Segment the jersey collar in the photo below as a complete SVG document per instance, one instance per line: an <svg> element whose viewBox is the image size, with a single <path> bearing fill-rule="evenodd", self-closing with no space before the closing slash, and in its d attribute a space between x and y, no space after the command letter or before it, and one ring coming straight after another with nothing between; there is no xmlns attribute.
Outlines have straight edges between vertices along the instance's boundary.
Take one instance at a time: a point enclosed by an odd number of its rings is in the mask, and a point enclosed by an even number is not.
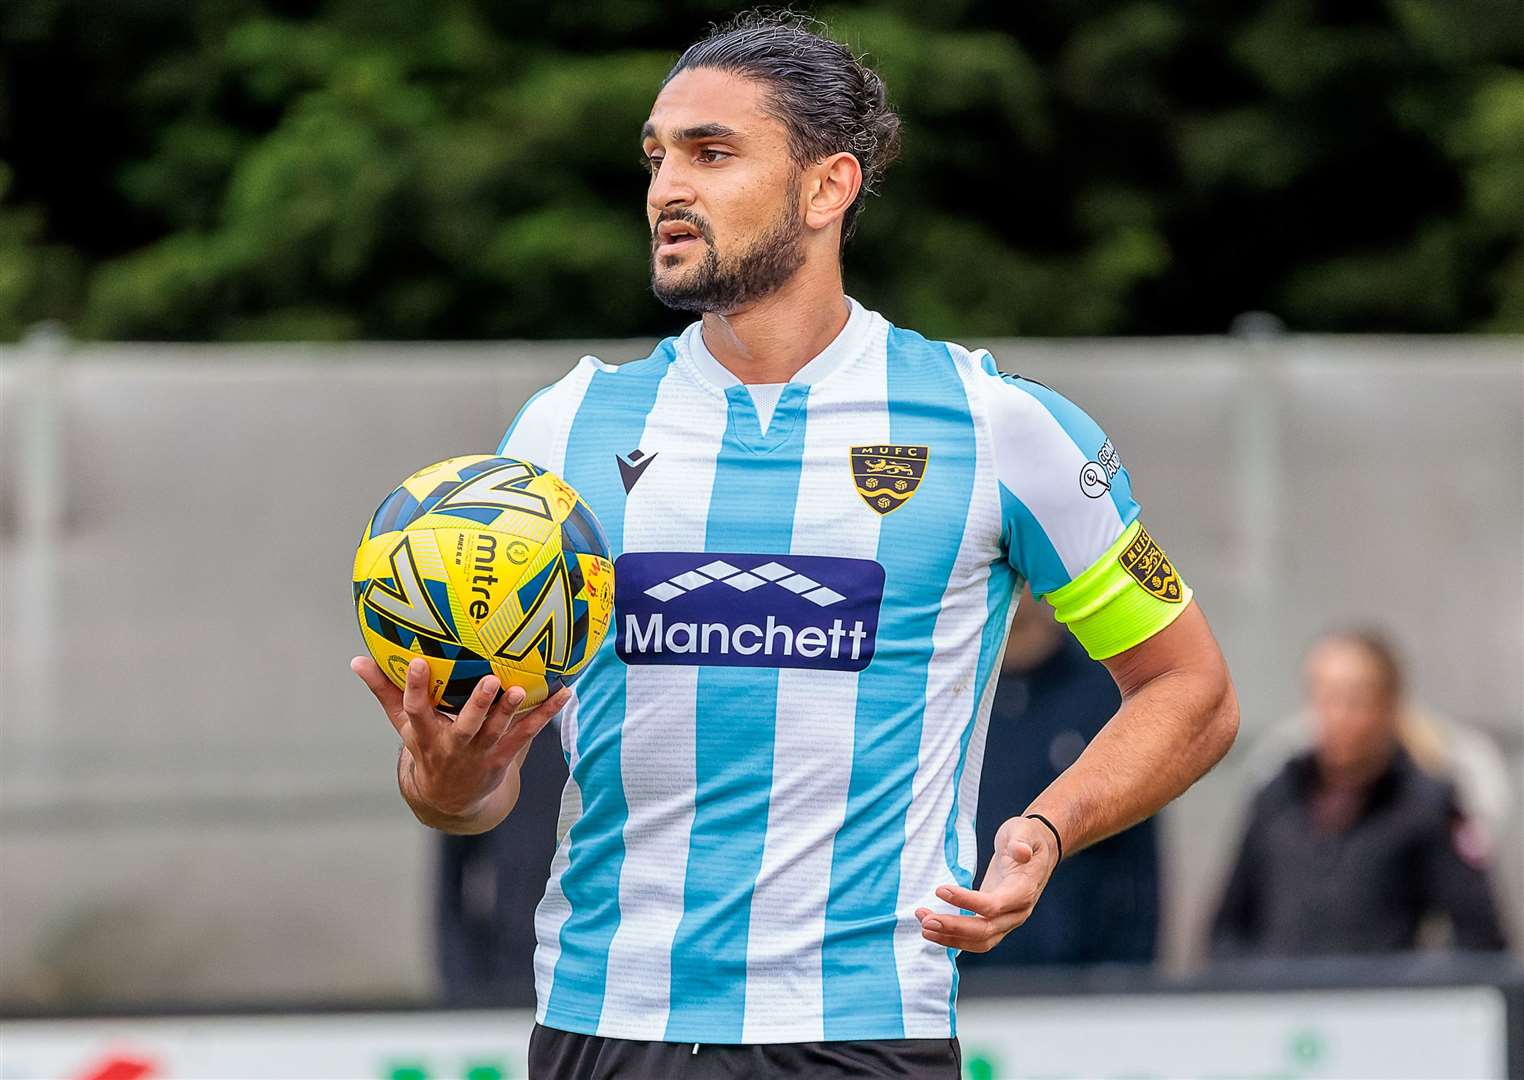
<svg viewBox="0 0 1524 1080"><path fill-rule="evenodd" d="M813 385L855 358L861 351L868 336L871 323L871 313L854 299L847 297L851 312L845 326L825 349L807 363L788 381L792 384ZM695 372L701 380L722 391L728 387L741 385L741 380L714 357L703 341L701 320L689 325L679 338L680 351L689 357Z"/></svg>

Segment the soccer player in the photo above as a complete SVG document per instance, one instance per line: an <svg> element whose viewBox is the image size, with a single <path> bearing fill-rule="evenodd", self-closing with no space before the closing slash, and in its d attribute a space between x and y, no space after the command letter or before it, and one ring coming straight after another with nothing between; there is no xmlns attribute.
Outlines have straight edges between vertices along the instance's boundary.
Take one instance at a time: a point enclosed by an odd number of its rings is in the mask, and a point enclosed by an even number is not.
<svg viewBox="0 0 1524 1080"><path fill-rule="evenodd" d="M553 872L537 916L537 1020L529 1063L534 1077L958 1077L955 1019L958 950L988 951L1026 919L1062 857L1153 814L1219 760L1236 734L1237 706L1222 656L1189 588L1143 526L1119 453L1087 414L1042 384L1000 372L990 354L923 338L844 296L842 247L898 146L898 124L876 73L796 16L746 15L687 49L662 84L643 130L653 290L664 303L701 317L644 358L615 366L590 356L523 406L499 450L563 474L595 510L616 558L616 625L575 686L515 717L523 693L488 676L454 722L428 708L422 670L398 693L368 658L353 662L404 739L398 778L405 798L423 823L463 834L493 828L512 810L524 748L556 711L570 772ZM1077 761L1001 832L977 888L973 823L995 670L1021 580L1116 677L1123 705Z"/></svg>

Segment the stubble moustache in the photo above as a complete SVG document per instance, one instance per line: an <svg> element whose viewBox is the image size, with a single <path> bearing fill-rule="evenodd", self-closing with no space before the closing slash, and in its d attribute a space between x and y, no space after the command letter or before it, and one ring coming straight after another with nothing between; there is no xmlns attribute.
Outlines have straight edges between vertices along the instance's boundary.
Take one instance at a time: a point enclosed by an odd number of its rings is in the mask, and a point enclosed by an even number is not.
<svg viewBox="0 0 1524 1080"><path fill-rule="evenodd" d="M698 228L706 248L701 264L674 278L659 278L656 251L659 241L653 228L651 254L652 288L657 298L669 308L698 313L730 313L777 290L791 278L804 262L803 223L798 210L797 192L791 193L777 219L758 237L738 254L722 256L716 247L707 221L689 210L665 211L657 221L680 221Z"/></svg>

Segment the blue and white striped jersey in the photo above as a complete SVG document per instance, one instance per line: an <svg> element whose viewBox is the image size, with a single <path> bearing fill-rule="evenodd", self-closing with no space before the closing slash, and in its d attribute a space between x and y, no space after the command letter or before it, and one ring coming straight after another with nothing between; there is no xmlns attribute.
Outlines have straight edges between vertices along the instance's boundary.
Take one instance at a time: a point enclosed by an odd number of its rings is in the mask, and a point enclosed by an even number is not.
<svg viewBox="0 0 1524 1080"><path fill-rule="evenodd" d="M562 474L594 509L616 559L616 617L608 639L577 682L559 728L571 773L563 798L559 845L537 920L538 1019L548 1027L618 1038L713 1043L948 1037L955 1033L956 964L952 951L923 940L914 909L950 910L933 889L975 880L975 813L985 729L1014 593L1025 578L1039 597L1069 587L1104 560L1131 555L1133 588L1160 608L1145 636L1173 619L1190 595L1165 561L1144 548L1128 477L1101 430L1075 406L1040 384L998 374L990 357L897 328L857 304L837 339L780 391L765 422L752 396L705 348L697 322L644 359L614 366L591 357L526 403L499 450ZM1083 621L1116 604L1115 573L1088 592Z"/></svg>

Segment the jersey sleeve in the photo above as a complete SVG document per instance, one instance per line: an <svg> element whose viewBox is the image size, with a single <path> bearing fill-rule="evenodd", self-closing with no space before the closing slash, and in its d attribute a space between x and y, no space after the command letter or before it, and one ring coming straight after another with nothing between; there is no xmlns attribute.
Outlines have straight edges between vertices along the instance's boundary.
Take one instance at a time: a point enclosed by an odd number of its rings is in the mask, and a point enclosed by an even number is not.
<svg viewBox="0 0 1524 1080"><path fill-rule="evenodd" d="M1094 659L1104 659L1129 649L1171 624L1190 602L1192 592L1141 523L1130 478L1109 438L1083 410L1039 382L998 372L985 353L985 385L1002 515L1002 540L1012 567L1030 584L1034 597L1044 598Z"/></svg>
<svg viewBox="0 0 1524 1080"><path fill-rule="evenodd" d="M539 390L527 400L509 425L498 445L497 455L521 459L551 471L559 471L572 415L591 375L600 365L594 358L585 357L574 369L560 380Z"/></svg>

